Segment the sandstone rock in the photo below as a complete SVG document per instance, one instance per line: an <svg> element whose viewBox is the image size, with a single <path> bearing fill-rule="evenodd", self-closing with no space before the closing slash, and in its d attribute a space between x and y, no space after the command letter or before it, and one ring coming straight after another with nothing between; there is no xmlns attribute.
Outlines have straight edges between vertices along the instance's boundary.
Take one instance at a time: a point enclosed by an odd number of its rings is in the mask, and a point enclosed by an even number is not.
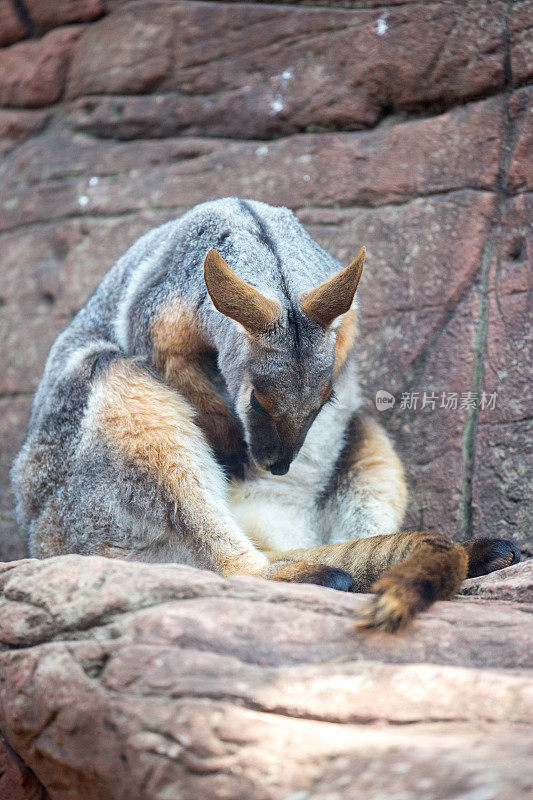
<svg viewBox="0 0 533 800"><path fill-rule="evenodd" d="M48 111L8 110L0 110L0 154L4 153L14 145L30 137L39 133L44 127L50 118L50 114Z"/></svg>
<svg viewBox="0 0 533 800"><path fill-rule="evenodd" d="M5 0L0 5L0 47L7 46L24 38L29 33L26 26L18 13L13 3L9 0Z"/></svg>
<svg viewBox="0 0 533 800"><path fill-rule="evenodd" d="M483 309L487 329L485 347L486 355L480 387L489 402L493 397L493 405L479 411L479 425L476 443L473 483L473 529L476 535L504 536L512 539L529 555L532 551L531 535L532 511L530 500L533 477L531 454L531 410L533 406L531 384L524 366L533 360L533 330L528 299L533 288L531 265L528 258L533 242L531 229L532 195L524 193L505 201L501 209L501 218L494 237L492 257L487 280L486 304Z"/></svg>
<svg viewBox="0 0 533 800"><path fill-rule="evenodd" d="M533 578L531 561L525 561L501 571L494 572L487 575L469 579L464 582L461 593L465 595L472 595L483 598L528 603L533 601Z"/></svg>
<svg viewBox="0 0 533 800"><path fill-rule="evenodd" d="M385 12L375 9L350 10L231 4L220 5L215 15L206 3L182 2L151 2L123 7L88 28L76 50L69 79L68 96L74 98L89 96L75 104L73 123L87 131L108 137L171 136L179 132L239 138L263 138L309 130L345 130L375 125L381 117L392 112L417 110L424 103L441 109L504 87L504 5L500 2L489 2L481 21L476 9L453 3L394 7ZM515 39L527 35L527 17L517 13L513 19ZM127 97L151 90L165 92L151 97ZM153 41L158 40L159 48L154 52Z"/></svg>
<svg viewBox="0 0 533 800"><path fill-rule="evenodd" d="M511 421L505 424L483 424L479 426L476 445L476 466L473 483L474 505L474 529L478 535L500 536L514 540L524 554L532 555L531 535L533 520L531 501L533 424L531 420Z"/></svg>
<svg viewBox="0 0 533 800"><path fill-rule="evenodd" d="M119 13L107 17L87 28L77 47L70 73L67 93L70 98L80 94L119 93L126 94L148 92L161 82L171 67L170 45L174 28L172 8L169 4L151 2L124 9Z"/></svg>
<svg viewBox="0 0 533 800"><path fill-rule="evenodd" d="M26 8L37 31L42 33L59 26L76 23L93 21L104 14L104 0L25 0Z"/></svg>
<svg viewBox="0 0 533 800"><path fill-rule="evenodd" d="M29 769L9 746L0 733L0 800L48 800L49 797L42 786Z"/></svg>
<svg viewBox="0 0 533 800"><path fill-rule="evenodd" d="M513 131L513 145L511 160L507 176L507 191L511 194L527 191L533 191L533 169L530 156L533 146L533 105L532 101L533 93L532 88L524 88L513 95L510 101L511 123Z"/></svg>
<svg viewBox="0 0 533 800"><path fill-rule="evenodd" d="M52 31L41 39L21 42L0 50L0 105L22 108L38 108L57 102L62 96L73 45L81 32L80 27L66 27Z"/></svg>
<svg viewBox="0 0 533 800"><path fill-rule="evenodd" d="M517 0L510 9L509 28L511 67L514 79L519 83L524 83L533 76L533 42L528 28L533 10L533 3L529 0Z"/></svg>
<svg viewBox="0 0 533 800"><path fill-rule="evenodd" d="M330 134L297 136L264 145L250 142L232 143L217 139L206 145L199 139L185 139L163 148L158 142L122 144L102 143L82 136L70 137L61 131L21 147L4 168L4 187L0 197L4 230L22 223L48 220L57 216L91 214L122 214L148 207L186 208L212 195L215 177L217 196L239 194L299 209L306 206L372 207L466 187L477 190L494 188L498 172L500 143L492 133L503 125L503 103L491 100L438 117L403 125L401 135L396 129L357 134ZM421 158L419 169L411 170L407 155L416 146ZM98 186L93 188L88 183L90 176L99 176ZM80 197L87 197L87 204L80 206Z"/></svg>
<svg viewBox="0 0 533 800"><path fill-rule="evenodd" d="M28 561L0 566L0 722L7 738L54 798L88 798L247 797L327 796L327 789L339 798L388 796L394 790L400 794L441 785L441 797L451 798L476 789L494 798L527 797L532 777L528 750L531 740L522 723L531 719L533 696L531 676L531 626L525 624L532 606L469 598L438 604L403 637L354 634L351 621L366 598L313 587L282 585L245 577L224 580L211 573L175 566L155 566L69 556L41 562ZM508 571L513 582L518 570L531 583L531 566L524 564Z"/></svg>

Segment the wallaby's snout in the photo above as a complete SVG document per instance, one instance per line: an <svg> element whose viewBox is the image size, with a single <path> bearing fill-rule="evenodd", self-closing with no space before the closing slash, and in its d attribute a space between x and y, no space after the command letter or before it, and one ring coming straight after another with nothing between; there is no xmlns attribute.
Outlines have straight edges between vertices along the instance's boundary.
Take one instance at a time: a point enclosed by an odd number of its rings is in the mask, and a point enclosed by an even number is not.
<svg viewBox="0 0 533 800"><path fill-rule="evenodd" d="M287 474L290 468L291 462L290 460L281 460L276 462L270 466L270 472L274 475L281 476Z"/></svg>

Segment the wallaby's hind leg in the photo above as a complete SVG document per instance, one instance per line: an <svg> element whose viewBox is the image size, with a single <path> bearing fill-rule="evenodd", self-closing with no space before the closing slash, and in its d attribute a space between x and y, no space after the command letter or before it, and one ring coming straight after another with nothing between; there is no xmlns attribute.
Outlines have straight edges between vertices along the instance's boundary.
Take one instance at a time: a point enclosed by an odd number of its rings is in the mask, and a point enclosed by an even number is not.
<svg viewBox="0 0 533 800"><path fill-rule="evenodd" d="M416 532L402 532L397 534L379 536L333 545L326 545L305 550L295 550L285 553L268 553L270 558L279 562L283 559L301 564L301 569L305 570L304 564L319 563L340 569L352 576L351 591L375 592L378 596L365 611L359 625L391 631L399 630L407 625L416 613L429 607L434 601L453 597L467 573L468 557L463 547L442 536Z"/></svg>
<svg viewBox="0 0 533 800"><path fill-rule="evenodd" d="M505 567L520 561L520 552L512 543L502 539L479 539L468 543L465 547L445 537L433 534L407 531L386 536L379 536L304 550L292 550L286 553L269 553L269 558L279 565L285 559L286 566L278 569L276 580L294 580L297 572L310 572L309 565L316 564L327 565L353 577L349 589L358 592L374 592L377 596L365 610L357 624L361 627L395 631L405 627L417 613L426 609L437 600L448 600L454 596L466 577ZM339 588L344 588L344 583L339 576Z"/></svg>
<svg viewBox="0 0 533 800"><path fill-rule="evenodd" d="M520 553L512 543L502 539L478 539L463 546L443 536L419 532L401 532L396 534L374 537L343 543L280 553L268 553L269 558L278 564L285 562L285 571L278 567L277 580L295 580L294 576L298 571L309 572L309 565L316 564L327 565L353 577L349 589L360 592L374 592L377 596L369 605L358 622L358 626L394 631L405 627L417 613L428 608L434 601L453 598L465 577L505 567L520 560Z"/></svg>
<svg viewBox="0 0 533 800"><path fill-rule="evenodd" d="M502 539L485 539L471 542L464 547L444 537L427 534L399 533L394 538L405 541L410 549L406 560L391 567L370 587L378 596L367 608L358 624L362 627L377 628L393 631L405 627L415 614L428 608L434 601L450 599L456 594L465 578L500 569L520 561L520 552L512 543ZM410 537L416 537L410 546Z"/></svg>

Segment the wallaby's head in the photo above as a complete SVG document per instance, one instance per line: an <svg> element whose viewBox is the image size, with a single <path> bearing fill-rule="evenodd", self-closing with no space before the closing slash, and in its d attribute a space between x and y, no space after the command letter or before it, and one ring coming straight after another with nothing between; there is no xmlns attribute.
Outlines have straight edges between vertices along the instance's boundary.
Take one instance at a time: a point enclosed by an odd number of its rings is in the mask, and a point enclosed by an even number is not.
<svg viewBox="0 0 533 800"><path fill-rule="evenodd" d="M204 261L204 277L208 293L216 309L241 325L246 342L244 362L241 366L239 384L235 389L234 404L243 425L251 456L255 463L277 475L285 475L299 451L310 427L322 407L331 397L335 375L355 322L352 306L364 263L365 251L363 247L355 260L344 269L316 287L302 294L288 307L283 307L279 301L266 296L238 276L215 250L210 250Z"/></svg>

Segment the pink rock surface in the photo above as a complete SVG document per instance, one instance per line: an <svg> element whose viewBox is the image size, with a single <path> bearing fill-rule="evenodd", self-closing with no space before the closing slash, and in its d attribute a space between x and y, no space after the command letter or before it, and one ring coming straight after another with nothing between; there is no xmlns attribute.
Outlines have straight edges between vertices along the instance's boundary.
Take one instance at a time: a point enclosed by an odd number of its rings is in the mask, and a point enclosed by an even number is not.
<svg viewBox="0 0 533 800"><path fill-rule="evenodd" d="M4 0L0 5L0 47L4 47L22 39L27 35L27 28L23 21L20 17L13 3L8 0Z"/></svg>
<svg viewBox="0 0 533 800"><path fill-rule="evenodd" d="M52 31L41 39L24 41L0 50L0 105L18 108L39 108L55 103L61 98L65 85L67 69L71 57L73 44L80 34L82 29L76 27L66 27Z"/></svg>
<svg viewBox="0 0 533 800"><path fill-rule="evenodd" d="M531 560L527 560L501 571L494 572L484 576L468 579L464 583L460 594L490 599L513 601L523 603L533 602L533 574Z"/></svg>
<svg viewBox="0 0 533 800"><path fill-rule="evenodd" d="M83 129L103 136L167 136L178 131L236 138L260 138L314 129L341 130L372 126L385 114L414 110L425 104L439 109L504 88L505 80L504 57L507 32L504 3L488 2L481 20L478 10L456 3L407 4L384 11L360 6L350 9L218 3L216 15L208 2L151 2L126 5L88 29L75 52L67 94L72 98L91 96L75 105L75 123ZM524 13L513 16L513 34L523 62L528 21ZM151 97L135 97L150 91Z"/></svg>
<svg viewBox="0 0 533 800"><path fill-rule="evenodd" d="M40 34L54 28L68 24L92 21L102 16L105 10L105 0L25 0L25 6L34 26Z"/></svg>
<svg viewBox="0 0 533 800"><path fill-rule="evenodd" d="M69 556L42 561L23 561L0 566L0 724L7 738L53 798L204 798L321 796L373 798L425 790L428 797L454 798L475 790L496 799L527 798L532 779L530 723L533 707L531 603L465 598L438 604L401 637L354 633L353 620L366 598L308 586L290 586L241 577L226 581L210 573L177 566L155 566ZM531 562L498 573L499 597L516 599L516 589L532 582ZM478 579L480 585L497 579Z"/></svg>

